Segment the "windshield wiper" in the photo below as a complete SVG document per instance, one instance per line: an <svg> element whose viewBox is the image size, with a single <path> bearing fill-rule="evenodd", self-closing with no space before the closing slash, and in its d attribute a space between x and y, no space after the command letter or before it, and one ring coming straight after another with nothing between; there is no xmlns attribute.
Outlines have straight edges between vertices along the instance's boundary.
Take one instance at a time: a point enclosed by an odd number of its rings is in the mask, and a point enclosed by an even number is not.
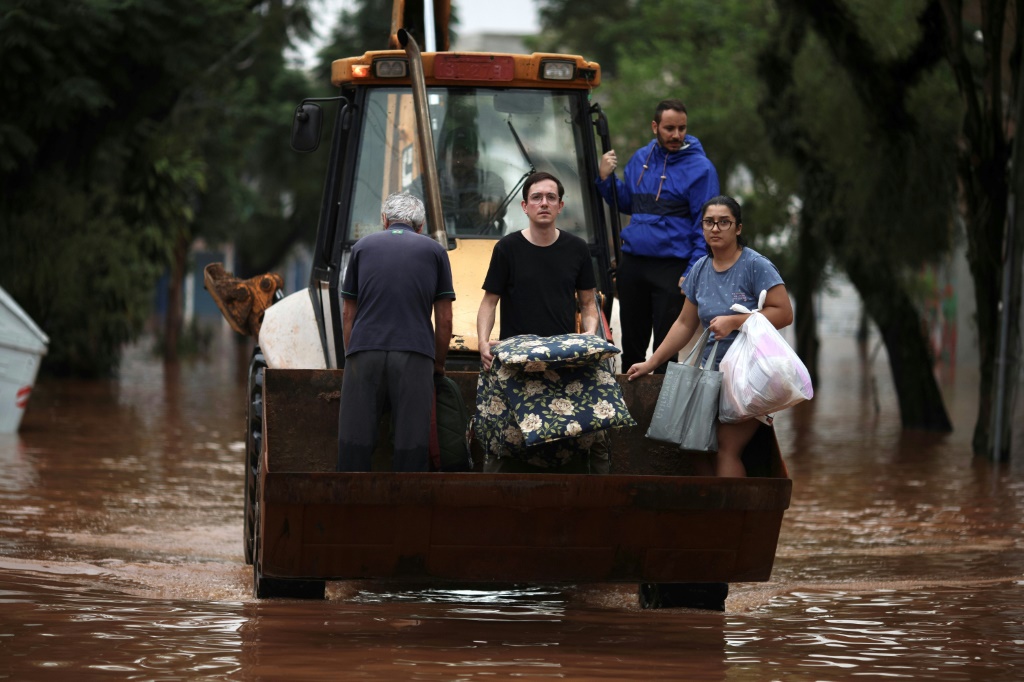
<svg viewBox="0 0 1024 682"><path fill-rule="evenodd" d="M485 224L484 229L480 232L483 234L490 230L493 225L497 222L499 216L504 216L507 208L511 200L524 184L526 179L532 174L536 172L536 168L531 158L513 124L510 117L506 122L515 141L529 169L524 173Z"/></svg>

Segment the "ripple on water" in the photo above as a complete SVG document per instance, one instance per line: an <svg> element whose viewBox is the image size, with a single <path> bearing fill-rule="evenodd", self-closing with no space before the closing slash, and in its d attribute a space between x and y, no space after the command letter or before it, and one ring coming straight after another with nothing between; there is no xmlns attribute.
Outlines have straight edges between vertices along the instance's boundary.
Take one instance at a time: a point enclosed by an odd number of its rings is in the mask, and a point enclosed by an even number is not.
<svg viewBox="0 0 1024 682"><path fill-rule="evenodd" d="M954 422L968 425L947 436L903 433L882 356L865 368L842 342L826 345L816 400L778 416L776 429L794 482L792 507L786 512L772 582L732 585L726 613L638 610L635 586L536 587L506 586L489 589L430 589L332 582L326 602L256 601L251 597L251 569L241 561L242 428L247 352L237 362L201 361L166 370L137 352L129 356L117 381L40 383L18 437L0 440L0 677L64 680L90 672L127 678L298 679L490 679L498 678L756 680L788 678L811 680L860 679L1023 680L1024 464L1001 467L972 459L964 390L950 401Z"/></svg>

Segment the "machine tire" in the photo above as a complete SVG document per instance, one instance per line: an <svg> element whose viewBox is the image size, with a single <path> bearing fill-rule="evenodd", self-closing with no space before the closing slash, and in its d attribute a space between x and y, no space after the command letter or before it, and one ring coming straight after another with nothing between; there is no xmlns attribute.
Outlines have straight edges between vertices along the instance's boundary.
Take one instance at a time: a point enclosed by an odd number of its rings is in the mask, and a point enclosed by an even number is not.
<svg viewBox="0 0 1024 682"><path fill-rule="evenodd" d="M252 564L255 556L255 533L256 523L255 512L256 488L259 478L260 457L262 446L262 423L263 379L266 362L260 349L256 346L249 366L246 416L244 509L243 547L246 564Z"/></svg>
<svg viewBox="0 0 1024 682"><path fill-rule="evenodd" d="M640 583L638 595L640 608L645 609L676 608L682 607L719 611L725 611L725 601L728 594L728 583L714 583Z"/></svg>

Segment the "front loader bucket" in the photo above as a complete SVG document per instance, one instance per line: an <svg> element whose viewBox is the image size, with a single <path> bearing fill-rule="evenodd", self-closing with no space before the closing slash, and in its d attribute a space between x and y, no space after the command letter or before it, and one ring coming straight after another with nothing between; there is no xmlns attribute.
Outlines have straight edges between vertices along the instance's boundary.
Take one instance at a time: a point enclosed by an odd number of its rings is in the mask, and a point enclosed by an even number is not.
<svg viewBox="0 0 1024 682"><path fill-rule="evenodd" d="M766 581L770 576L784 510L789 506L791 485L771 429L759 434L745 456L749 470L761 475L740 479L689 476L686 453L644 439L660 386L660 375L622 386L637 425L612 434L612 475L441 473L336 473L338 397L343 371L267 370L265 383L264 440L260 477L257 563L263 577L297 580L365 579L462 583L689 582ZM469 405L474 405L477 373L448 373L461 386Z"/></svg>

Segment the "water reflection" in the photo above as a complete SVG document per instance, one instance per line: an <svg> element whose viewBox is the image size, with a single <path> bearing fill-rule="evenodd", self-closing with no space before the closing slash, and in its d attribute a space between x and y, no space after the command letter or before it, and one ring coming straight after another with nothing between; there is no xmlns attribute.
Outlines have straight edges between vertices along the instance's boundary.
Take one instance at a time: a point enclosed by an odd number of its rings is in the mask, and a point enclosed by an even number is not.
<svg viewBox="0 0 1024 682"><path fill-rule="evenodd" d="M243 391L249 350L231 342L210 358L166 370L138 348L130 354L118 380L38 385L20 434L0 440L0 678L45 680L104 673L127 679L184 678L243 679L492 679L496 678L737 680L888 678L951 680L1015 680L1024 677L1024 478L1021 460L997 467L969 456L969 440L976 406L968 371L944 388L957 432L944 436L902 432L883 357L866 368L852 340L827 343L816 399L779 417L776 428L794 481L793 505L786 515L771 583L733 585L725 613L638 610L635 586L432 586L331 583L324 602L256 601L251 596L251 571L241 556Z"/></svg>
<svg viewBox="0 0 1024 682"><path fill-rule="evenodd" d="M347 679L489 679L498 678L631 679L642 669L645 679L722 679L726 671L722 615L661 615L662 628L653 628L648 614L572 606L570 601L537 594L541 601L531 601L529 589L517 594L513 590L497 600L504 605L494 610L475 607L495 600L473 591L454 591L442 598L409 603L404 617L396 617L394 609L375 604L349 603L330 614L312 645L337 663ZM260 603L245 626L247 638L260 645L249 648L255 658L246 660L247 672L262 671L268 660L268 646L275 661L293 659L287 643L294 620L305 616L283 605L272 608ZM308 661L293 660L301 677L316 676L322 668ZM471 597L469 602L459 601L459 594Z"/></svg>
<svg viewBox="0 0 1024 682"><path fill-rule="evenodd" d="M762 611L773 617L785 634L781 642L786 648L803 647L809 649L805 666L854 670L860 675L945 680L1018 680L1024 661L1024 630L1020 629L1023 614L1020 581L966 587L943 585L920 587L905 586L872 592L824 591L798 591L775 599Z"/></svg>
<svg viewBox="0 0 1024 682"><path fill-rule="evenodd" d="M144 600L72 581L43 577L37 573L4 570L0 579L0 601L2 605L5 661L0 668L16 679L66 679L97 671L118 673L121 679L152 679L156 673L173 673L180 676L189 673L228 674L240 668L238 631L244 621L237 607L213 602L205 604Z"/></svg>
<svg viewBox="0 0 1024 682"><path fill-rule="evenodd" d="M32 679L65 679L70 672L113 671L130 680L169 675L238 679L468 679L502 677L553 677L561 679L780 679L842 679L847 676L947 680L1017 680L1024 660L1020 582L1001 582L970 587L953 585L903 586L872 590L797 590L772 597L766 604L742 613L645 612L581 605L570 595L511 590L501 598L473 592L424 590L424 599L384 599L314 602L230 602L139 599L31 573L5 571L0 586L6 667ZM497 609L477 608L494 601L502 603Z"/></svg>

